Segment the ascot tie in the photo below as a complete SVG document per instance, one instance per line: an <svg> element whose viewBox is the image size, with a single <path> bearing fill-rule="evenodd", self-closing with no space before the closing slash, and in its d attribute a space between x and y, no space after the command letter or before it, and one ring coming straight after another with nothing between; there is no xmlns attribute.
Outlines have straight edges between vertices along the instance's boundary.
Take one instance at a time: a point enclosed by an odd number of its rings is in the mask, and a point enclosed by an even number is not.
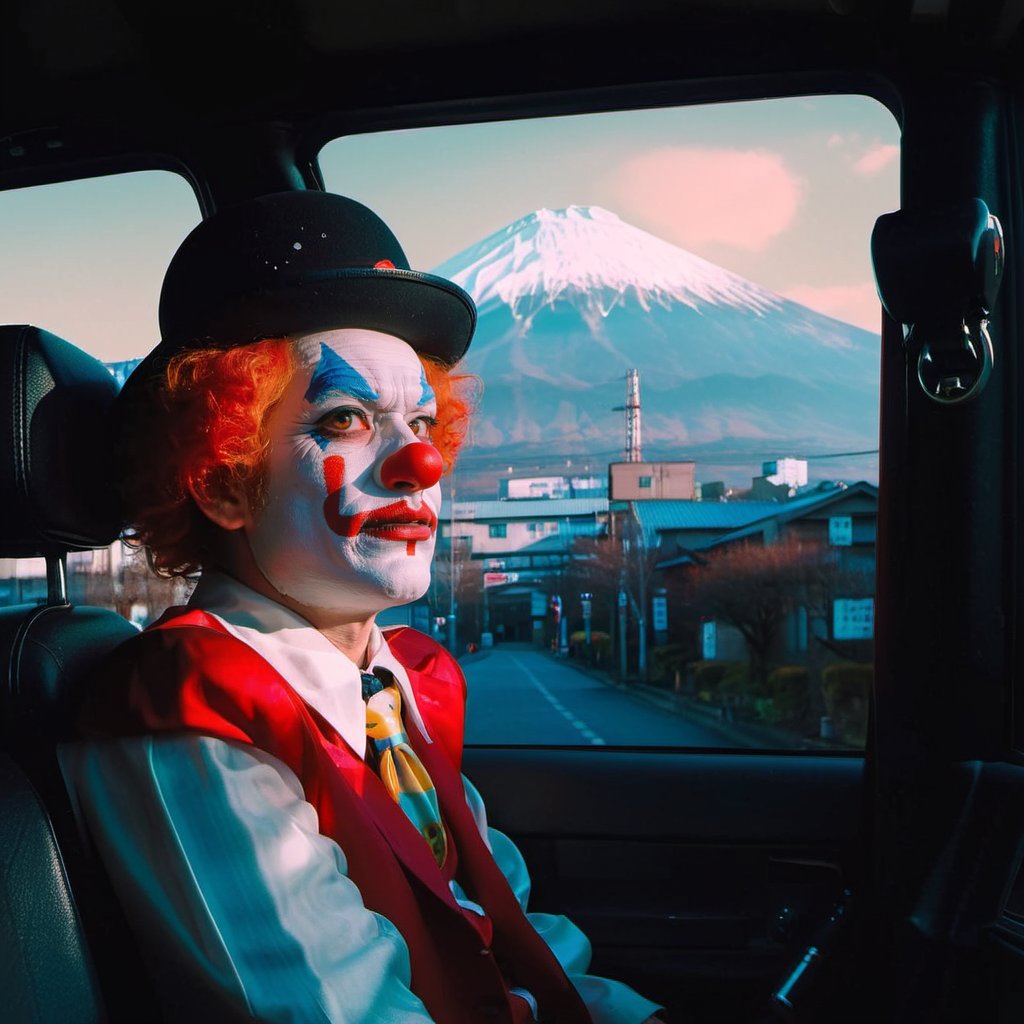
<svg viewBox="0 0 1024 1024"><path fill-rule="evenodd" d="M366 703L366 729L370 747L376 755L378 774L392 797L428 843L438 865L443 865L447 852L447 839L441 820L437 795L428 772L409 743L403 726L400 692L390 673L383 669L375 670L390 680L386 685L376 674L361 673L363 699Z"/></svg>

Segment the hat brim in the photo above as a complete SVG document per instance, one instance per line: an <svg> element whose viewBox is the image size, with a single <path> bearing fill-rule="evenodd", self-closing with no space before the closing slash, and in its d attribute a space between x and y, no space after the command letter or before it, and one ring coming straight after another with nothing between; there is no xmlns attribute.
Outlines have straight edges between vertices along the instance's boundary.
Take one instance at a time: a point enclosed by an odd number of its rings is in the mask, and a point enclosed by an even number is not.
<svg viewBox="0 0 1024 1024"><path fill-rule="evenodd" d="M256 287L234 296L220 296L216 308L197 316L195 308L189 311L190 334L169 333L129 376L124 388L134 387L160 370L176 353L197 348L229 348L275 337L295 337L343 328L362 328L401 338L417 352L450 366L458 362L468 348L476 325L476 308L470 296L449 280L422 272L392 268L349 268L307 275L282 287Z"/></svg>

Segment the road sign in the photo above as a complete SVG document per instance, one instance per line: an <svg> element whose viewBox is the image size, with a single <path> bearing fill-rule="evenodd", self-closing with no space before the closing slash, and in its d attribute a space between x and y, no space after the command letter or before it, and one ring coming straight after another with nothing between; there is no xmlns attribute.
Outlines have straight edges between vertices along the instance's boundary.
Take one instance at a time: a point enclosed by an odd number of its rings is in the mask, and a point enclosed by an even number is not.
<svg viewBox="0 0 1024 1024"><path fill-rule="evenodd" d="M484 587L487 588L512 583L518 582L520 573L514 572L505 573L501 572L485 572L483 577Z"/></svg>
<svg viewBox="0 0 1024 1024"><path fill-rule="evenodd" d="M869 639L873 637L874 606L874 598L862 599L836 599L833 603L833 638L842 640Z"/></svg>
<svg viewBox="0 0 1024 1024"><path fill-rule="evenodd" d="M851 516L834 516L829 518L829 544L833 546L851 546L853 539L853 521Z"/></svg>
<svg viewBox="0 0 1024 1024"><path fill-rule="evenodd" d="M663 596L656 596L652 598L652 619L655 632L665 632L668 630L667 607L667 598Z"/></svg>
<svg viewBox="0 0 1024 1024"><path fill-rule="evenodd" d="M713 621L704 621L702 624L702 658L705 660L712 660L716 658L717 646L717 634L716 623Z"/></svg>

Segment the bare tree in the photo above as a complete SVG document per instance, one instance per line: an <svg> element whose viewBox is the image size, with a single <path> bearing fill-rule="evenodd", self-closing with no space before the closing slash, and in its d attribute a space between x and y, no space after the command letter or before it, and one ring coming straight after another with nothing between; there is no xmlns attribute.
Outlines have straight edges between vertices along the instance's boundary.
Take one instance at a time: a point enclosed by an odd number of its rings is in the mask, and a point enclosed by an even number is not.
<svg viewBox="0 0 1024 1024"><path fill-rule="evenodd" d="M707 553L703 564L695 565L688 575L688 598L695 608L735 627L744 636L749 654L751 680L765 686L770 669L770 655L788 613L800 605L817 610L826 609L839 584L838 562L834 550L818 543L791 537L774 544L744 541Z"/></svg>
<svg viewBox="0 0 1024 1024"><path fill-rule="evenodd" d="M435 616L447 616L452 606L453 595L460 632L466 635L479 635L482 626L481 615L481 598L483 563L472 559L471 545L468 538L455 537L450 543L454 543L454 549L446 547L439 550L432 565L431 582L427 596L432 612Z"/></svg>

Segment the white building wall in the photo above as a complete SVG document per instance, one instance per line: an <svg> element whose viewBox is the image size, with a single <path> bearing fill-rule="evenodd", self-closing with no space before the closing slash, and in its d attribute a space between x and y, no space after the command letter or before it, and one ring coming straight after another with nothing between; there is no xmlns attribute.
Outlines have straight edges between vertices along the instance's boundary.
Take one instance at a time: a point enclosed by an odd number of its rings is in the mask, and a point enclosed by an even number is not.
<svg viewBox="0 0 1024 1024"><path fill-rule="evenodd" d="M470 538L472 550L475 554L493 554L514 552L526 547L545 537L561 533L562 529L560 522L539 520L519 521L512 520L502 524L491 522L455 522L455 538ZM491 525L505 525L505 537L491 537ZM444 533L448 535L448 527L444 526Z"/></svg>
<svg viewBox="0 0 1024 1024"><path fill-rule="evenodd" d="M763 463L763 473L769 483L776 485L783 485L793 488L805 486L808 481L808 466L807 461L793 458L784 458Z"/></svg>

